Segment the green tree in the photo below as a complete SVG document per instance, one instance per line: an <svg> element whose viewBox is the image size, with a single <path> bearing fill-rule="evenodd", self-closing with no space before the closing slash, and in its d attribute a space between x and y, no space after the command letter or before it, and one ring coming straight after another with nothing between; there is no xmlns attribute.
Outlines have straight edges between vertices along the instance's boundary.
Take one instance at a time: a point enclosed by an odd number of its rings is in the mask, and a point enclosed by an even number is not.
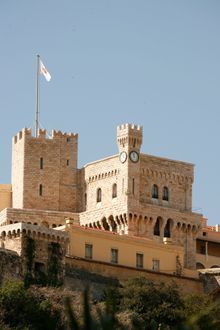
<svg viewBox="0 0 220 330"><path fill-rule="evenodd" d="M40 298L34 295L30 290L26 290L22 282L12 281L5 284L0 290L0 324L2 324L1 329L9 327L12 329L22 330L27 329L35 330L42 329L64 329L60 313L58 310L53 310L52 305L49 301L42 297Z"/></svg>
<svg viewBox="0 0 220 330"><path fill-rule="evenodd" d="M183 319L182 309L184 308L183 300L182 300L175 284L156 283L145 278L142 277L138 278L129 279L121 290L122 297L121 304L121 310L128 310L132 311L132 316L133 328L152 329L171 329L180 324Z"/></svg>

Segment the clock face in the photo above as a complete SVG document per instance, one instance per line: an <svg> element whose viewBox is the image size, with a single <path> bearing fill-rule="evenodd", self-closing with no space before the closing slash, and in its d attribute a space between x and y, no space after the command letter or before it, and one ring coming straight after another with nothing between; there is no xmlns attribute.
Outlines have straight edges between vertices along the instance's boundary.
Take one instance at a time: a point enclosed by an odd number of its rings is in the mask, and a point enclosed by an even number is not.
<svg viewBox="0 0 220 330"><path fill-rule="evenodd" d="M127 157L127 153L124 151L122 152L121 152L119 157L121 162L124 163L126 161Z"/></svg>
<svg viewBox="0 0 220 330"><path fill-rule="evenodd" d="M135 151L131 151L129 156L130 156L131 161L135 163L138 162L139 158L139 154Z"/></svg>

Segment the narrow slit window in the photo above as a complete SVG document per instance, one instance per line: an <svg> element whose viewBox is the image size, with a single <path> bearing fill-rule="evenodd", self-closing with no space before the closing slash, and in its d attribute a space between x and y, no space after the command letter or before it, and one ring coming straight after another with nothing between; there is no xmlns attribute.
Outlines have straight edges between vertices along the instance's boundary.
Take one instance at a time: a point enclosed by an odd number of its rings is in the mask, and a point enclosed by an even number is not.
<svg viewBox="0 0 220 330"><path fill-rule="evenodd" d="M39 196L42 196L43 194L43 187L41 183L39 186Z"/></svg>
<svg viewBox="0 0 220 330"><path fill-rule="evenodd" d="M101 202L102 198L102 193L101 188L98 188L97 191L97 203L100 202Z"/></svg>
<svg viewBox="0 0 220 330"><path fill-rule="evenodd" d="M134 196L135 190L135 179L133 177L132 182L132 193Z"/></svg>
<svg viewBox="0 0 220 330"><path fill-rule="evenodd" d="M40 160L40 169L43 169L44 164L43 159L43 157L41 157Z"/></svg>
<svg viewBox="0 0 220 330"><path fill-rule="evenodd" d="M117 196L117 185L115 182L112 187L112 198L116 198Z"/></svg>

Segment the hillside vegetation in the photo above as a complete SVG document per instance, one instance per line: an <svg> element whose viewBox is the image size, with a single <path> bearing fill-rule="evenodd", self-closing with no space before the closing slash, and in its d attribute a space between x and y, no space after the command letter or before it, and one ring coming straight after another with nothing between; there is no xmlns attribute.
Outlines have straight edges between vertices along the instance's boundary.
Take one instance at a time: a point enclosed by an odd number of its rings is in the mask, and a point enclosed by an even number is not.
<svg viewBox="0 0 220 330"><path fill-rule="evenodd" d="M77 329L81 330L94 329L124 329L129 330L142 329L157 330L182 329L189 330L206 329L215 330L220 329L220 307L218 303L213 301L211 297L203 295L199 296L193 295L182 297L176 286L173 284L156 283L144 278L137 278L126 281L125 283L112 286L106 286L103 292L96 295L86 288L82 294L77 287L71 291L61 287L51 288L53 287L31 286L27 289L21 281L10 281L1 286L0 291L0 329L5 330L35 330L50 329L64 330Z"/></svg>

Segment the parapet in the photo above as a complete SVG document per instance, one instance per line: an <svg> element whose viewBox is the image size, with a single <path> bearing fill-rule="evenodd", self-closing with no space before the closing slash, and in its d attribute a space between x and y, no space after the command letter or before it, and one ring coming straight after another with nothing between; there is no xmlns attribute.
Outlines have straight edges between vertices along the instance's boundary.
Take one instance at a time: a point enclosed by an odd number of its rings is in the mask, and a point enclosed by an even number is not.
<svg viewBox="0 0 220 330"><path fill-rule="evenodd" d="M142 143L143 127L139 125L131 124L124 124L117 127L117 138L118 142L120 145L124 145L128 143L134 146L136 146L135 145L140 147Z"/></svg>
<svg viewBox="0 0 220 330"><path fill-rule="evenodd" d="M15 144L19 141L23 139L25 137L31 137L32 135L31 129L29 128L24 128L16 134L13 138L13 143Z"/></svg>
<svg viewBox="0 0 220 330"><path fill-rule="evenodd" d="M143 126L139 125L131 124L126 123L126 124L119 125L117 128L117 132L119 132L123 130L132 131L138 131L142 132L143 130Z"/></svg>
<svg viewBox="0 0 220 330"><path fill-rule="evenodd" d="M74 138L74 140L78 138L78 134L76 133L68 133L55 130L52 130L52 139L54 138L58 139L56 138L62 139L66 139L67 142L70 142L72 138L73 140Z"/></svg>
<svg viewBox="0 0 220 330"><path fill-rule="evenodd" d="M13 138L13 144L15 144L20 141L27 138L36 139L45 139L49 140L58 139L66 140L66 142L77 141L78 137L78 134L72 133L67 133L55 130L52 130L52 135L48 134L47 136L47 131L44 129L39 129L38 132L37 137L34 136L33 137L31 128L24 128L16 134Z"/></svg>

